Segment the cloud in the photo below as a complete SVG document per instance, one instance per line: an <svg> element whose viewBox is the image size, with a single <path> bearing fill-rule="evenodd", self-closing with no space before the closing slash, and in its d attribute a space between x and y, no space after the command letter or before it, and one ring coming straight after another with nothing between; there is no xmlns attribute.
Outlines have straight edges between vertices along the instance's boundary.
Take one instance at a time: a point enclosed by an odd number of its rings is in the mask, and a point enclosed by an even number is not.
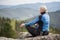
<svg viewBox="0 0 60 40"><path fill-rule="evenodd" d="M0 5L15 5L22 4L31 3L35 3L39 2L44 3L49 2L58 1L59 3L60 0L0 0Z"/></svg>

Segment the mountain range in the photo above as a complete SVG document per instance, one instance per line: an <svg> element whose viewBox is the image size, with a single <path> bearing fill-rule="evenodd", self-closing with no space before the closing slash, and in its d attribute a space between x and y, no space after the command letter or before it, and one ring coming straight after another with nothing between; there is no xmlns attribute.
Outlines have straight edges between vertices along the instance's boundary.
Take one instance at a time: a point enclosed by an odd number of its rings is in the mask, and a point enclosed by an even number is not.
<svg viewBox="0 0 60 40"><path fill-rule="evenodd" d="M8 8L9 10L9 8L13 9L20 8L29 8L37 10L39 10L39 8L43 5L47 6L49 12L53 11L51 12L58 10L60 10L59 6L60 7L59 3L60 5L60 2L51 2L49 3L36 3L26 4L14 5L0 5L0 9Z"/></svg>

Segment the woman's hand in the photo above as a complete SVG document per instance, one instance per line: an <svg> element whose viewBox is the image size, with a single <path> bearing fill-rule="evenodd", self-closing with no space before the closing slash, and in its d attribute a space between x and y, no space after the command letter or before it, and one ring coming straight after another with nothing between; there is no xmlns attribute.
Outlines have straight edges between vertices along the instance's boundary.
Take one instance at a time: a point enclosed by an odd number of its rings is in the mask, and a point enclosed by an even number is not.
<svg viewBox="0 0 60 40"><path fill-rule="evenodd" d="M22 27L26 26L25 25L25 23L23 23L19 26Z"/></svg>
<svg viewBox="0 0 60 40"><path fill-rule="evenodd" d="M37 28L39 26L37 22L35 25Z"/></svg>

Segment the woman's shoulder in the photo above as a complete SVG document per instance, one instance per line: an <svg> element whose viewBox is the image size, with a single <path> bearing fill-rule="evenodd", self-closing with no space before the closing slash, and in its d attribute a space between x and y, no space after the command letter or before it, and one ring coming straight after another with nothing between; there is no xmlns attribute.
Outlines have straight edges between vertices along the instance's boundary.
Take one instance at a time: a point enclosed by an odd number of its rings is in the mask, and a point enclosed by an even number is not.
<svg viewBox="0 0 60 40"><path fill-rule="evenodd" d="M49 14L44 14L43 17L49 17Z"/></svg>

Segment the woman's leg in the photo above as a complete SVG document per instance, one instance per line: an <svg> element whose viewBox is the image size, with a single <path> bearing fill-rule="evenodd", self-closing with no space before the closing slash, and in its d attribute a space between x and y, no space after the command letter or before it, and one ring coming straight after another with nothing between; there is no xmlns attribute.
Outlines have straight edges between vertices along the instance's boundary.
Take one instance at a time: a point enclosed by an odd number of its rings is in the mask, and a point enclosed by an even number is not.
<svg viewBox="0 0 60 40"><path fill-rule="evenodd" d="M35 27L26 26L27 29L30 34L34 37L40 35L40 34L37 29L33 28Z"/></svg>
<svg viewBox="0 0 60 40"><path fill-rule="evenodd" d="M44 36L49 34L49 31L44 31L42 35Z"/></svg>

